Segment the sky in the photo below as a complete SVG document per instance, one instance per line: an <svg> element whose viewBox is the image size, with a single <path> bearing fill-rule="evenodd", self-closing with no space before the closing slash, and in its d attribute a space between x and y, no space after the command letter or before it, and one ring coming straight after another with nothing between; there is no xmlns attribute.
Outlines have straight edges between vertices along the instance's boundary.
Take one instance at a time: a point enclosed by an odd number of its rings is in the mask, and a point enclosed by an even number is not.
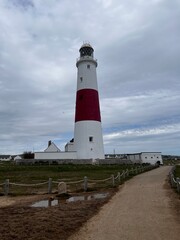
<svg viewBox="0 0 180 240"><path fill-rule="evenodd" d="M46 149L48 140L52 140L63 152L66 143L73 138L77 76L76 60L79 56L79 49L84 42L90 43L94 49L94 54L98 62L97 73L104 145L105 153L123 153L148 152L155 151L163 154L180 155L180 20L180 0L93 0L89 1L79 0L0 0L0 150L0 154L19 154L25 151L40 151Z"/></svg>

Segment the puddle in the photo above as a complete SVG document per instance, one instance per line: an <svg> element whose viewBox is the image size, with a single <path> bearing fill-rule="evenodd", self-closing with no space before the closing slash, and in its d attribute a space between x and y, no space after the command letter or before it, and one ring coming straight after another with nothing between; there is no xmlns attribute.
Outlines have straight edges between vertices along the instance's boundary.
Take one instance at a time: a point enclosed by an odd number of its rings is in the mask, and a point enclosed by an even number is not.
<svg viewBox="0 0 180 240"><path fill-rule="evenodd" d="M83 196L78 196L70 197L70 198L65 201L67 202L71 202L82 201L91 200L102 199L107 197L108 193L100 193L91 195Z"/></svg>
<svg viewBox="0 0 180 240"><path fill-rule="evenodd" d="M108 193L97 193L97 194L76 196L71 197L66 200L67 203L79 201L83 201L92 200L103 199L107 197L108 195ZM39 201L31 205L31 207L46 207L44 208L48 207L60 205L63 200L59 198L60 199L55 199L51 200L53 199L43 200Z"/></svg>
<svg viewBox="0 0 180 240"><path fill-rule="evenodd" d="M58 199L52 200L48 199L50 200L45 200L39 201L31 205L31 207L45 207L58 206L56 205L60 204L60 200Z"/></svg>

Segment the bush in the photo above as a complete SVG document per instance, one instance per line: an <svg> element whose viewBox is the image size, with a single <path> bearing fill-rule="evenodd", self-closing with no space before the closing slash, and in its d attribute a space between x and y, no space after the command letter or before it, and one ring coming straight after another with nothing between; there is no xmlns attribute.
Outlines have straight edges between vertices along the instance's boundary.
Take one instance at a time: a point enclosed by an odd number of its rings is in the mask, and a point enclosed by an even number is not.
<svg viewBox="0 0 180 240"><path fill-rule="evenodd" d="M34 159L34 153L30 152L24 152L22 156L23 159Z"/></svg>

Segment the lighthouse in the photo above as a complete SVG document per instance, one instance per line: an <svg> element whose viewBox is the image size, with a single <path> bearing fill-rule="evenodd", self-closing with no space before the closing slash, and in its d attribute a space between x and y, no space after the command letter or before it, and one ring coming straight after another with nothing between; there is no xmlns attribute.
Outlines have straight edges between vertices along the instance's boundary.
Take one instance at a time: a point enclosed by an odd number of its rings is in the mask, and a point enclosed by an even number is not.
<svg viewBox="0 0 180 240"><path fill-rule="evenodd" d="M97 61L94 57L94 50L91 45L86 43L82 45L79 51L80 52L80 56L77 60L76 64L77 68L77 87L76 98L75 117L74 140L74 148L77 154L77 159L104 159L104 151L102 133L101 118L99 100L98 88L96 71L97 65Z"/></svg>

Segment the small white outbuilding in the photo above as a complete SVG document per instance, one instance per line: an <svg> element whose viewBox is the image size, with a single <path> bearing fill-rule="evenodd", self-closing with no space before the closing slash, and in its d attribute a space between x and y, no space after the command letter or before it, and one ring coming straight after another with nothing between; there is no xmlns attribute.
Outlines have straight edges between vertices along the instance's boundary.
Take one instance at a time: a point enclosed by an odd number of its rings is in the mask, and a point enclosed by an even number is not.
<svg viewBox="0 0 180 240"><path fill-rule="evenodd" d="M48 142L48 147L42 152L35 152L34 154L34 158L37 160L52 160L69 159L77 159L76 152L74 151L66 152L65 150L65 152L60 150L56 145L56 144L51 141Z"/></svg>
<svg viewBox="0 0 180 240"><path fill-rule="evenodd" d="M56 144L51 141L48 142L48 147L43 151L46 152L60 152L61 150L55 145Z"/></svg>
<svg viewBox="0 0 180 240"><path fill-rule="evenodd" d="M127 159L133 162L134 163L145 163L154 164L152 165L159 163L159 164L163 164L162 157L162 156L161 152L143 152L139 153L127 154Z"/></svg>

